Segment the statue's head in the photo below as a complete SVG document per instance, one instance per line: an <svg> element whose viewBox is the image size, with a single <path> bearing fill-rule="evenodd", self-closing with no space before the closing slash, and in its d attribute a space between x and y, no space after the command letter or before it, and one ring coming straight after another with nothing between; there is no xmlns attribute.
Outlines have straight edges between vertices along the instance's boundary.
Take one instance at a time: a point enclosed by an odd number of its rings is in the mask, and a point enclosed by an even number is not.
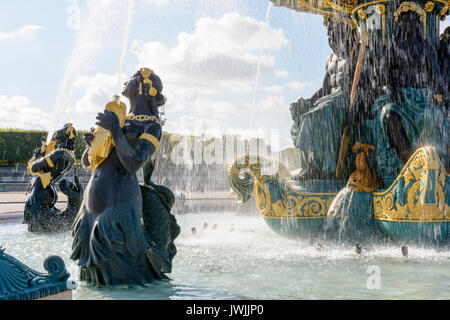
<svg viewBox="0 0 450 320"><path fill-rule="evenodd" d="M446 52L447 55L450 55L450 27L447 27L444 31L440 37L440 46L442 51Z"/></svg>
<svg viewBox="0 0 450 320"><path fill-rule="evenodd" d="M403 38L412 40L423 41L424 37L423 30L423 24L426 18L426 13L420 6L413 2L403 2L398 8L396 12L394 13L395 21L399 26L399 31L398 35Z"/></svg>
<svg viewBox="0 0 450 320"><path fill-rule="evenodd" d="M62 146L68 149L73 150L74 150L75 142L76 136L77 138L77 133L75 129L72 124L69 123L64 125L64 127L56 131L53 138L55 141L57 145L64 145Z"/></svg>
<svg viewBox="0 0 450 320"><path fill-rule="evenodd" d="M329 44L334 53L340 57L344 57L349 56L353 48L358 44L359 38L356 26L353 21L349 18L342 17L338 17L326 16L324 22L324 23L327 28L327 32L329 40Z"/></svg>
<svg viewBox="0 0 450 320"><path fill-rule="evenodd" d="M159 76L154 73L151 69L146 68L142 68L136 72L129 81L125 83L125 87L122 93L124 96L133 101L137 96L143 96L149 104L150 109L153 114L156 109L156 116L158 115L157 108L162 106L165 104L166 100L165 96L162 93L163 89L163 85L161 80Z"/></svg>

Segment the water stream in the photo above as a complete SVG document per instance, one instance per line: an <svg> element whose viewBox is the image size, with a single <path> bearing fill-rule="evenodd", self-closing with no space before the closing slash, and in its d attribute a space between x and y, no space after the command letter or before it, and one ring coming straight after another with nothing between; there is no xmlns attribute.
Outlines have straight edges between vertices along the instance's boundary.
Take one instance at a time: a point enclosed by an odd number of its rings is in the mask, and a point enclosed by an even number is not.
<svg viewBox="0 0 450 320"><path fill-rule="evenodd" d="M263 46L261 45L258 56L259 58L256 71L253 91L252 104L252 109L250 123L250 127L253 128L254 120L254 115L256 111L256 104L257 92L258 88L261 69L261 61L263 50ZM265 19L265 24L270 25L269 21L270 15L271 10L273 6L273 2L269 2L269 4L267 8Z"/></svg>
<svg viewBox="0 0 450 320"><path fill-rule="evenodd" d="M119 91L121 87L121 79L125 58L127 51L128 47L129 37L131 25L134 6L134 0L129 0L128 8L127 13L126 23L124 31L124 37L122 46L122 50L120 60L119 66L118 77L115 91L115 95L119 95L120 93Z"/></svg>
<svg viewBox="0 0 450 320"><path fill-rule="evenodd" d="M135 0L130 0L129 9L125 10L124 1L87 0L82 23L80 28L77 33L73 49L67 60L66 66L57 96L50 126L48 129L47 143L49 143L56 129L61 125L61 121L66 111L73 102L73 97L75 89L74 85L80 76L85 75L91 70L91 68L100 57L104 50L113 47L117 40L117 34L122 34L124 23L126 26L125 30L124 43L126 44L128 40L128 33L131 22L131 14L133 9L132 2ZM120 68L122 68L122 62L125 56L126 50L126 45L122 53L121 64ZM128 22L123 22L124 18L123 12L128 12Z"/></svg>

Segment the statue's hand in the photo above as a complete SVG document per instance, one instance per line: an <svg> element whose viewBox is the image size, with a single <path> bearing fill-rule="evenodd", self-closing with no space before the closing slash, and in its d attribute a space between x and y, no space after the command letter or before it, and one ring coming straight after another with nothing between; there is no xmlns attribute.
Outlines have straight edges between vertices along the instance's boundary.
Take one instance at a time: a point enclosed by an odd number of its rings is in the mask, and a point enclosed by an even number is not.
<svg viewBox="0 0 450 320"><path fill-rule="evenodd" d="M96 118L97 120L96 125L100 126L112 132L113 131L119 127L119 120L115 113L111 112L112 111L105 110L104 113L99 113Z"/></svg>

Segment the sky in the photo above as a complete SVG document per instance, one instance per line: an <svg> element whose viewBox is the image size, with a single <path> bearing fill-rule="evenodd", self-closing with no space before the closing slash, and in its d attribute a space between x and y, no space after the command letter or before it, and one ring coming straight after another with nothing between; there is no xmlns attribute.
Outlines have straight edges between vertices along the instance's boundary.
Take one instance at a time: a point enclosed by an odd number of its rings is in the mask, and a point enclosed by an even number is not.
<svg viewBox="0 0 450 320"><path fill-rule="evenodd" d="M165 131L183 134L240 134L246 136L279 136L279 148L293 146L289 131L292 124L289 105L300 97L308 97L321 87L326 61L330 52L322 17L271 6L269 0L134 0L122 73L118 73L130 0L18 0L0 2L0 128L14 128L50 130L70 121L75 128L85 130L95 126L95 115L102 110L115 93L118 80L122 84L141 67L148 67L161 77L164 85L163 93L167 98ZM448 19L441 26L449 26Z"/></svg>

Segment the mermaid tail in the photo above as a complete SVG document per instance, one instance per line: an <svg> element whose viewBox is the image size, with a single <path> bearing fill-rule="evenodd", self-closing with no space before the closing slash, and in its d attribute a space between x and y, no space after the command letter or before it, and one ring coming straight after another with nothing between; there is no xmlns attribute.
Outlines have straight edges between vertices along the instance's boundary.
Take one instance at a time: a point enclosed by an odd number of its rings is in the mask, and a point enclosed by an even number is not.
<svg viewBox="0 0 450 320"><path fill-rule="evenodd" d="M170 212L175 200L174 194L166 187L154 184L151 181L148 186L140 185L143 201L143 220L146 233L149 239L153 244L157 257L159 257L163 272L170 273L172 268L172 261L177 252L174 241L180 233L180 228L177 223L176 218Z"/></svg>

